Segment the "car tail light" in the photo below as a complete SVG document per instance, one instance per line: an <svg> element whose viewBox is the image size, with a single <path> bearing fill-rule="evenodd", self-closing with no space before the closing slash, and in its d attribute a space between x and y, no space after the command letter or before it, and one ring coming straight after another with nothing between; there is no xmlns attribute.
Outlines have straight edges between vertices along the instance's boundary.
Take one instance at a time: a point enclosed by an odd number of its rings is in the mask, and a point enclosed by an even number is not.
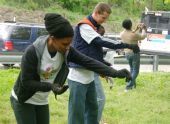
<svg viewBox="0 0 170 124"><path fill-rule="evenodd" d="M13 45L12 41L6 41L5 40L4 45L5 50L13 50Z"/></svg>

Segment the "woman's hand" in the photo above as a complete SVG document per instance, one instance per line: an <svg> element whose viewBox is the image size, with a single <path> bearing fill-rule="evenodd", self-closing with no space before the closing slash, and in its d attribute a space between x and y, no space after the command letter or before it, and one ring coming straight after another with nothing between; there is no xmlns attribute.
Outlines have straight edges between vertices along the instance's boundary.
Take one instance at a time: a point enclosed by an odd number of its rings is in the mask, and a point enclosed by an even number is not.
<svg viewBox="0 0 170 124"><path fill-rule="evenodd" d="M128 82L132 79L130 72L126 69L120 69L122 70L118 70L117 73L117 78L125 78L127 83Z"/></svg>
<svg viewBox="0 0 170 124"><path fill-rule="evenodd" d="M52 88L51 88L55 95L61 95L62 94L69 88L68 85L59 86L58 84L54 83L53 85L52 83Z"/></svg>

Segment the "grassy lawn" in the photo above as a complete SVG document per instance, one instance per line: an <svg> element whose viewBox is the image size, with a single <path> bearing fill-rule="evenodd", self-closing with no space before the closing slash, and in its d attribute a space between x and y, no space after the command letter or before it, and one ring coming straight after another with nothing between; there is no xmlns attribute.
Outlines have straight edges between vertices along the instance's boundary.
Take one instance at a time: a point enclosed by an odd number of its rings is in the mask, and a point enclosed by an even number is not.
<svg viewBox="0 0 170 124"><path fill-rule="evenodd" d="M124 91L125 84L123 80L118 79L114 79L115 83L112 90L109 89L109 85L103 79L103 84L105 89L106 97L106 103L104 112L103 117L103 121L109 124L170 124L170 118L169 120L170 114L170 73L156 72L158 73L140 73L140 74L137 80L137 89L126 93ZM11 108L9 99L11 90L16 79L19 71L18 69L10 69L6 70L0 70L0 124L14 124L16 123L13 112ZM62 95L57 97L56 101L52 93L50 96L50 108L51 124L67 124L67 117L68 91Z"/></svg>

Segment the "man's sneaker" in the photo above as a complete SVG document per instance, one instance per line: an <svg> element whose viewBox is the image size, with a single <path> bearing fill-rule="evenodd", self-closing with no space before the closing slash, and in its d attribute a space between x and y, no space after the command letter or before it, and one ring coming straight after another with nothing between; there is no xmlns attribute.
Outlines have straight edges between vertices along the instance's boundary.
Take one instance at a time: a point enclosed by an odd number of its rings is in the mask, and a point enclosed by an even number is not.
<svg viewBox="0 0 170 124"><path fill-rule="evenodd" d="M125 89L124 92L127 93L128 91L128 89Z"/></svg>

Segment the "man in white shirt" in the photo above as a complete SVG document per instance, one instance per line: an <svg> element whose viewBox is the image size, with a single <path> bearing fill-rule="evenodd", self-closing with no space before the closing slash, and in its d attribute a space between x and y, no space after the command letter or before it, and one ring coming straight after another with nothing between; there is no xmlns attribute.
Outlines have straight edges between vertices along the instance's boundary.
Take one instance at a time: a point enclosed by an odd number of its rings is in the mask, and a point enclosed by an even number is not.
<svg viewBox="0 0 170 124"><path fill-rule="evenodd" d="M69 116L68 123L71 124L97 124L100 122L105 101L105 96L100 82L95 82L94 76L94 72L92 71L87 70L81 66L77 64L73 63L69 63L70 65L70 72L68 78L68 82L70 91L69 102L69 113L68 118ZM137 45L130 45L122 43L118 44L111 43L106 41L102 39L99 33L97 33L97 30L100 26L103 23L107 20L111 12L111 9L109 5L105 3L98 3L94 9L93 13L79 22L79 23L75 28L75 33L72 45L75 48L82 53L92 58L104 63L109 66L110 64L104 62L103 59L103 51L102 47L105 47L113 49L125 48L129 48L134 50L137 51L139 49ZM96 91L97 93L97 99L96 96Z"/></svg>

